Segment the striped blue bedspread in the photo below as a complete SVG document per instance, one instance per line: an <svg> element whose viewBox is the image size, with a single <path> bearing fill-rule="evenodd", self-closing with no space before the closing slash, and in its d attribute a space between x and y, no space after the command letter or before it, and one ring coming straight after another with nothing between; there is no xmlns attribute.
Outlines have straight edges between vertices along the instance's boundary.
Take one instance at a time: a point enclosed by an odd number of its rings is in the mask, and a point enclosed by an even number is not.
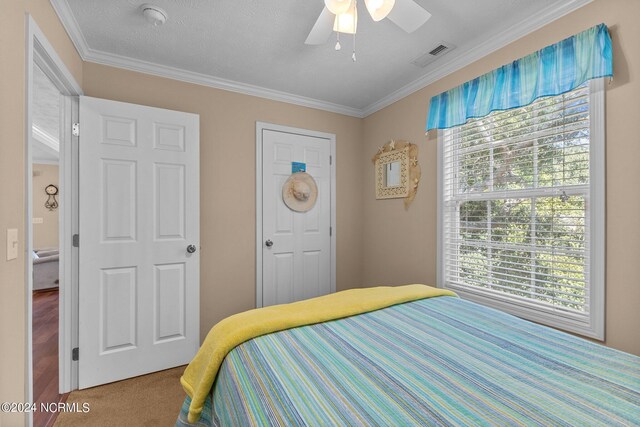
<svg viewBox="0 0 640 427"><path fill-rule="evenodd" d="M403 304L348 318L279 332L253 339L235 348L224 361L201 420L202 425L238 426L251 425L365 426L372 425L395 426L475 425L590 426L640 425L640 358L624 353L454 297L437 297ZM185 426L188 397L176 425Z"/></svg>

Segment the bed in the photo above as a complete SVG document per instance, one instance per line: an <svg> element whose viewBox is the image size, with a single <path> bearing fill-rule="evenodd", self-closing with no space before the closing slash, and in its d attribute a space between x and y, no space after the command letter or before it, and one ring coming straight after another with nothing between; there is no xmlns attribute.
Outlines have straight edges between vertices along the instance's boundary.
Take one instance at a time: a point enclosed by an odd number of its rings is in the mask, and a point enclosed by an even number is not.
<svg viewBox="0 0 640 427"><path fill-rule="evenodd" d="M176 426L303 425L315 426L340 425L549 425L555 426L640 425L640 358L452 296L437 296L408 302L340 319L288 329L256 337L240 344L228 353L221 364L199 420L193 424L186 422L191 398L186 398Z"/></svg>

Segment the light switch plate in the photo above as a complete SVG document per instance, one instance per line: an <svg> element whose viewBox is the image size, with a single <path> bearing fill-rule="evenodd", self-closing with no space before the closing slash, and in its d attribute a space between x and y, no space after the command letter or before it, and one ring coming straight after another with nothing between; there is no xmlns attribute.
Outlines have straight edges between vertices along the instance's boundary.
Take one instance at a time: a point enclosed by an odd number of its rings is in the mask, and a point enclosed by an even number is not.
<svg viewBox="0 0 640 427"><path fill-rule="evenodd" d="M12 228L14 229L7 229L7 260L12 260L17 258L18 254L18 229Z"/></svg>

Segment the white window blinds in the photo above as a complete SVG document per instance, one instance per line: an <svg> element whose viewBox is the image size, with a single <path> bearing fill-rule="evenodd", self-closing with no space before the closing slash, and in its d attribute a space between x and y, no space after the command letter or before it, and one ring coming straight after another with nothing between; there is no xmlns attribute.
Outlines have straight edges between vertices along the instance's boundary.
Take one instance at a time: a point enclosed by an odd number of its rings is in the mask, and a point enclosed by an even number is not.
<svg viewBox="0 0 640 427"><path fill-rule="evenodd" d="M585 84L565 94L540 99L526 107L496 112L482 118L470 120L463 125L442 131L440 141L441 170L440 245L441 280L445 286L463 295L531 319L592 336L600 336L602 327L596 327L594 322L602 313L591 313L603 304L593 301L596 294L602 299L600 289L594 295L593 258L593 155L593 112L589 85Z"/></svg>

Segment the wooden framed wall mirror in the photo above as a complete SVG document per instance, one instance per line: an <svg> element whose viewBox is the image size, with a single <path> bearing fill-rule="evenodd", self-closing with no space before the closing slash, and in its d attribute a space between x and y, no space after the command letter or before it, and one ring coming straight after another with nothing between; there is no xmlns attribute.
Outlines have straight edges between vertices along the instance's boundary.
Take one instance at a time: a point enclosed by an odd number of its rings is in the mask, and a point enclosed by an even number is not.
<svg viewBox="0 0 640 427"><path fill-rule="evenodd" d="M376 199L401 198L408 196L409 192L409 146L401 150L397 150L381 153L375 162L376 184Z"/></svg>
<svg viewBox="0 0 640 427"><path fill-rule="evenodd" d="M376 199L404 198L405 206L407 208L413 200L416 194L421 172L417 159L418 153L418 147L406 141L398 140L392 140L380 148L372 160L375 165L375 177Z"/></svg>

